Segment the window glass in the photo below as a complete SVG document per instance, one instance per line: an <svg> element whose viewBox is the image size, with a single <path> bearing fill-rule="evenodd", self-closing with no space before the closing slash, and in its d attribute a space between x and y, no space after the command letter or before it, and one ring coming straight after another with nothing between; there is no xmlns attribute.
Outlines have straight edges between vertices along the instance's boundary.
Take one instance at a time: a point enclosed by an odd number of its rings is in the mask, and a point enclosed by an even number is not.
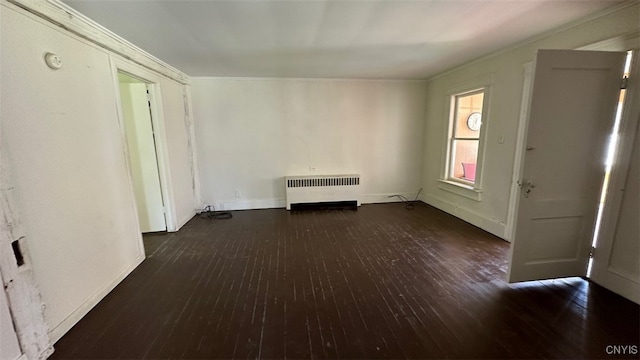
<svg viewBox="0 0 640 360"><path fill-rule="evenodd" d="M452 114L452 132L450 140L449 163L449 172L448 177L452 180L460 181L470 183L475 183L475 178L481 129L482 129L482 109L484 97L484 90L477 90L475 91L462 94L454 95L452 101L453 105Z"/></svg>

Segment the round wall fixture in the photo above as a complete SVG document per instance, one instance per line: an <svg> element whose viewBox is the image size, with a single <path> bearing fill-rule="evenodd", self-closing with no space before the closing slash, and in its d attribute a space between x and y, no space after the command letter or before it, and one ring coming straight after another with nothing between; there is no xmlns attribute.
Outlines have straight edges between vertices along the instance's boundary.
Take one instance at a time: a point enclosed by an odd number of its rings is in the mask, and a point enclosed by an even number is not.
<svg viewBox="0 0 640 360"><path fill-rule="evenodd" d="M467 125L470 130L476 131L480 129L481 125L481 113L479 112L472 112L467 119Z"/></svg>
<svg viewBox="0 0 640 360"><path fill-rule="evenodd" d="M53 53L49 52L47 52L44 57L46 62L47 66L54 70L59 70L62 66L62 59L57 55Z"/></svg>

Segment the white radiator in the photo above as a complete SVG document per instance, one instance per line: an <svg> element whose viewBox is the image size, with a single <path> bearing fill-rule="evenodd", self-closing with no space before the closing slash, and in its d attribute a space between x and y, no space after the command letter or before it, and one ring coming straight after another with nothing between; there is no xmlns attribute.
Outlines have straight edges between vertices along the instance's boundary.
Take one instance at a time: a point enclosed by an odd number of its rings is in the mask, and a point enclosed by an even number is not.
<svg viewBox="0 0 640 360"><path fill-rule="evenodd" d="M286 209L290 211L293 204L352 201L356 201L358 206L360 206L360 176L356 174L350 174L348 175L331 175L309 176L289 176L285 177L286 194Z"/></svg>

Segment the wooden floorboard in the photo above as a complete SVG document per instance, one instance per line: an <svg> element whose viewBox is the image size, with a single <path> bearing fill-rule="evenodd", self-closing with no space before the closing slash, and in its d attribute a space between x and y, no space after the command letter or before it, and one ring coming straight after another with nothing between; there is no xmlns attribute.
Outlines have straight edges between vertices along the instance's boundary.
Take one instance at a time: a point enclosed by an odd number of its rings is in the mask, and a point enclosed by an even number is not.
<svg viewBox="0 0 640 360"><path fill-rule="evenodd" d="M606 345L639 345L640 312L639 306L583 279L568 279L510 285L504 282L509 244L454 217L421 203L409 211L400 203L361 206L360 210L324 210L291 212L281 209L237 211L229 221L195 217L177 233L144 235L147 259L56 344L53 359L141 359L316 359L467 358L471 359L528 358L620 358L606 354Z"/></svg>

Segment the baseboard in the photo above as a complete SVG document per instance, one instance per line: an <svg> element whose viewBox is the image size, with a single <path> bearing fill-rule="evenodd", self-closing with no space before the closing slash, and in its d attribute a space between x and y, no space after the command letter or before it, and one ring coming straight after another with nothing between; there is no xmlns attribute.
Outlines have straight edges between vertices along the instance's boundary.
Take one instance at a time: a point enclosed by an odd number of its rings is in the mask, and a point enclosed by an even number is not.
<svg viewBox="0 0 640 360"><path fill-rule="evenodd" d="M54 344L65 334L108 294L123 280L145 259L144 252L135 261L132 265L128 267L116 276L113 280L97 291L94 295L90 297L66 318L59 324L52 328L49 332L51 343Z"/></svg>
<svg viewBox="0 0 640 360"><path fill-rule="evenodd" d="M283 208L285 207L285 198L270 198L268 199L261 199L239 200L227 200L212 202L204 204L204 206L209 205L213 205L216 211L244 210L260 209Z"/></svg>
<svg viewBox="0 0 640 360"><path fill-rule="evenodd" d="M601 276L592 276L591 280L601 286L635 303L640 305L640 283L635 279L633 274L610 267L608 267Z"/></svg>
<svg viewBox="0 0 640 360"><path fill-rule="evenodd" d="M361 203L366 204L385 203L400 202L404 201L399 196L403 197L410 201L414 200L416 196L415 191L410 193L395 193L373 194L365 194L361 195Z"/></svg>
<svg viewBox="0 0 640 360"><path fill-rule="evenodd" d="M194 210L190 212L178 222L177 226L175 230L167 230L170 232L176 232L182 227L189 221L197 214L196 210L194 208Z"/></svg>
<svg viewBox="0 0 640 360"><path fill-rule="evenodd" d="M213 205L217 211L244 210L261 209L282 208L286 208L286 200L283 198L273 198L269 199L237 200L220 201L203 204L204 206L209 205ZM417 193L386 193L384 194L365 194L360 196L360 200L361 204L383 203L394 202L398 202L403 201L394 195L402 195L409 200L414 200Z"/></svg>
<svg viewBox="0 0 640 360"><path fill-rule="evenodd" d="M458 205L427 194L422 194L421 200L430 205L461 219L494 235L506 240L506 224L497 220L484 217L480 214L473 212Z"/></svg>

